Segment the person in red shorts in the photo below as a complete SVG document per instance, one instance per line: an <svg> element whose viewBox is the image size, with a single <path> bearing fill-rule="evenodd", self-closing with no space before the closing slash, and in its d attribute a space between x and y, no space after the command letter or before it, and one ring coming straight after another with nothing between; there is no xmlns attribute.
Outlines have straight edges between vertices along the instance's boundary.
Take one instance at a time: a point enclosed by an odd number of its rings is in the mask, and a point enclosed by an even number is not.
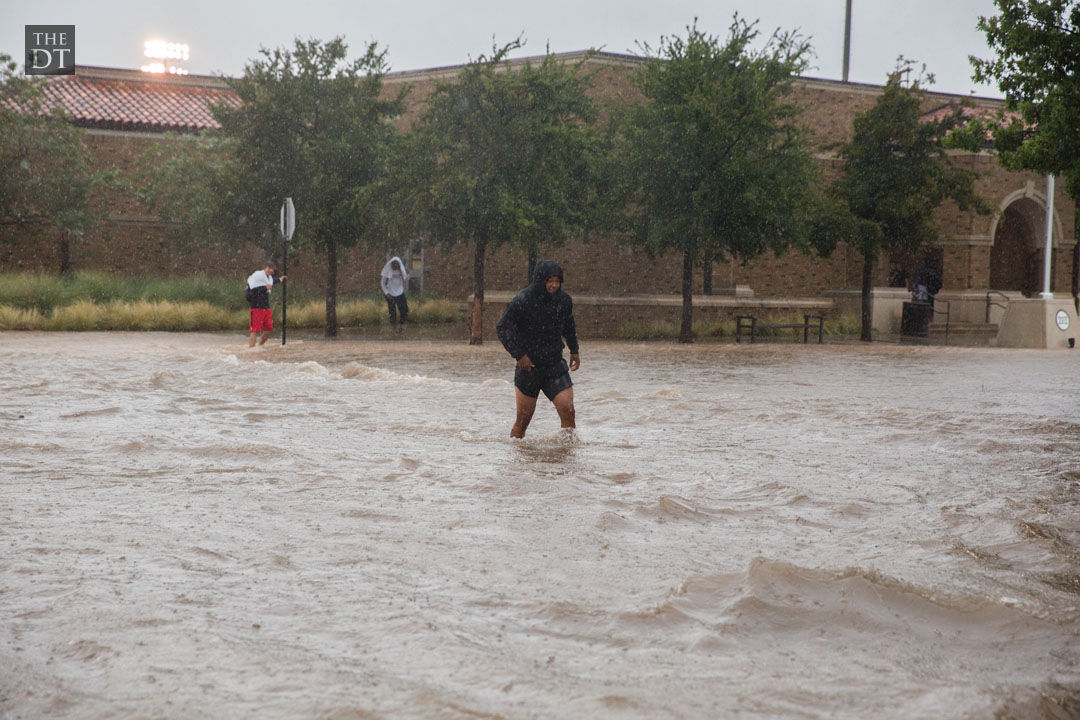
<svg viewBox="0 0 1080 720"><path fill-rule="evenodd" d="M254 347L256 343L256 338L258 334L258 344L262 345L266 342L268 334L273 330L273 320L269 300L270 291L275 282L275 275L276 269L273 262L268 261L262 270L257 270L248 277L246 293L250 310L250 328L249 347ZM287 278L283 276L277 282L284 282Z"/></svg>

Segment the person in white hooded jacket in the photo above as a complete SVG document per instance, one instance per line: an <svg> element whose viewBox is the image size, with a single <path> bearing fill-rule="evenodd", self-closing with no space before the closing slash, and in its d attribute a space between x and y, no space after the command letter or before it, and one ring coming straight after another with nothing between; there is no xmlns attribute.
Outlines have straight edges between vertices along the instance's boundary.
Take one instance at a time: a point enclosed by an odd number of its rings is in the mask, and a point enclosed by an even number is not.
<svg viewBox="0 0 1080 720"><path fill-rule="evenodd" d="M408 306L406 296L408 273L405 269L399 257L395 256L389 260L381 271L380 282L381 289L387 301L389 320L392 326L397 327L399 320L403 324L407 322L408 314Z"/></svg>

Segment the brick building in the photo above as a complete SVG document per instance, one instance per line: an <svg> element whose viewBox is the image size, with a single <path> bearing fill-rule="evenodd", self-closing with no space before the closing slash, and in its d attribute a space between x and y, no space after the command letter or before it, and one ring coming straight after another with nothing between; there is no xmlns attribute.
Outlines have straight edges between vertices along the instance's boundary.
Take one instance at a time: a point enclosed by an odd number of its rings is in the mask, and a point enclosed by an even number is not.
<svg viewBox="0 0 1080 720"><path fill-rule="evenodd" d="M1040 291L1045 241L1046 177L1003 170L991 153L955 153L955 161L978 171L977 190L997 212L984 217L946 204L936 212L942 239L939 248L944 285L939 297L952 302L957 320L983 321L990 289L1015 297ZM151 75L137 71L79 67L75 76L49 77L48 102L62 105L87 132L87 143L101 165L125 169L165 131L197 132L217 127L208 107L215 101L237 102L220 78ZM737 308L811 307L834 311L855 309L861 283L862 255L842 245L827 259L792 251L778 257L768 254L748 264L716 263L713 269L714 297L694 299L699 312L731 315ZM677 318L675 295L680 287L681 258L673 255L653 260L640 251L601 237L540 253L556 258L568 269L567 289L585 301L583 326L603 333L603 319L613 311L629 319ZM261 260L262 251L255 247L185 252L171 246L160 223L129 197L117 197L110 208L105 229L72 252L74 267L154 274L197 271L242 276ZM799 121L809 129L819 147L826 148L850 138L854 114L871 107L880 91L880 86L805 78L797 80L792 98L805 108ZM424 289L443 297L465 300L471 289L472 249L461 245L449 252L436 247L408 253L410 242L402 238L400 254L408 254L423 277ZM561 55L569 63L584 59L592 73L595 98L620 104L639 101L630 77L642 60L610 53ZM0 243L0 270L56 268L56 251L45 227L14 229L14 242ZM1061 296L1071 293L1074 207L1059 185L1054 202L1052 291ZM519 251L490 250L485 274L489 300L496 302L525 283L526 259ZM353 251L343 258L338 290L348 293L373 291L384 259ZM384 79L389 92L406 82L410 87L411 116L436 79L453 79L457 67L392 73ZM322 284L323 266L320 260L302 253L290 262L290 274L315 287ZM960 102L961 96L929 92L925 102L928 115ZM974 98L974 112L995 111L1002 101ZM882 257L877 268L876 285L884 285L890 258ZM895 301L906 293L881 289L874 296ZM822 150L819 161L833 168L837 160ZM696 292L702 292L702 272L696 276ZM914 258L895 258L913 266ZM991 307L992 321L1001 314Z"/></svg>

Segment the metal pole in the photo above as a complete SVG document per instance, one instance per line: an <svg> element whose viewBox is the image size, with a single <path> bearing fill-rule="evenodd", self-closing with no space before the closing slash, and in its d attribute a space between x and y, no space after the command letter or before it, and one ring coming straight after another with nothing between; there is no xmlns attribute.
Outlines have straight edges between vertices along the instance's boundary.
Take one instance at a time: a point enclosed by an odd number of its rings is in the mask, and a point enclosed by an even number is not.
<svg viewBox="0 0 1080 720"><path fill-rule="evenodd" d="M282 346L286 345L287 319L286 309L287 307L287 281L282 283ZM282 276L287 276L287 240L283 234Z"/></svg>
<svg viewBox="0 0 1080 720"><path fill-rule="evenodd" d="M849 79L850 57L851 33L852 5L852 0L846 0L845 28L844 37L843 60L842 81L847 83Z"/></svg>
<svg viewBox="0 0 1080 720"><path fill-rule="evenodd" d="M1043 277L1043 290L1040 294L1041 299L1054 299L1051 290L1051 274L1052 252L1053 221L1055 177L1052 173L1047 176L1046 229L1046 238Z"/></svg>

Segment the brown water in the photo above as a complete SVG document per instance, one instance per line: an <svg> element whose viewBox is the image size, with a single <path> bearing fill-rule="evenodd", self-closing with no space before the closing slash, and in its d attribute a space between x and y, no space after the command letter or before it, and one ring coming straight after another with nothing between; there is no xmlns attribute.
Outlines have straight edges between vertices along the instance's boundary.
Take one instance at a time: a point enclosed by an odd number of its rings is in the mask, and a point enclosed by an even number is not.
<svg viewBox="0 0 1080 720"><path fill-rule="evenodd" d="M1080 709L1080 353L888 346L699 346L583 344L582 369L575 374L579 430L566 436L543 399L526 440L512 442L512 361L494 344L296 340L249 352L241 335L5 333L0 345L0 717L63 718L1068 718Z"/></svg>

